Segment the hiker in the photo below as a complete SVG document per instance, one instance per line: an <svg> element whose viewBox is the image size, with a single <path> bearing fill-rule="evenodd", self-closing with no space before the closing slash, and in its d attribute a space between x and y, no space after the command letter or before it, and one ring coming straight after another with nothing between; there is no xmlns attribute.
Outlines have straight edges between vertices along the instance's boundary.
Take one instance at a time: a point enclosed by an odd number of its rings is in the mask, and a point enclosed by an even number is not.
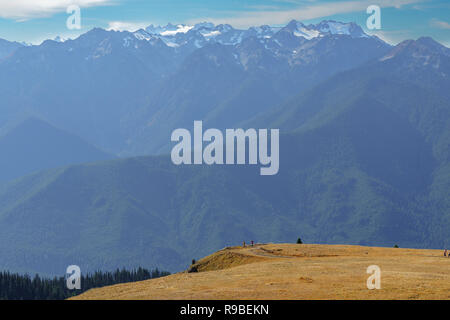
<svg viewBox="0 0 450 320"><path fill-rule="evenodd" d="M448 256L447 255L447 249L445 249L444 253L444 257ZM450 255L450 254L449 253L449 255Z"/></svg>
<svg viewBox="0 0 450 320"><path fill-rule="evenodd" d="M243 241L243 242L243 246L245 249L246 245L245 241Z"/></svg>
<svg viewBox="0 0 450 320"><path fill-rule="evenodd" d="M254 245L254 241L252 239L251 244L252 248Z"/></svg>

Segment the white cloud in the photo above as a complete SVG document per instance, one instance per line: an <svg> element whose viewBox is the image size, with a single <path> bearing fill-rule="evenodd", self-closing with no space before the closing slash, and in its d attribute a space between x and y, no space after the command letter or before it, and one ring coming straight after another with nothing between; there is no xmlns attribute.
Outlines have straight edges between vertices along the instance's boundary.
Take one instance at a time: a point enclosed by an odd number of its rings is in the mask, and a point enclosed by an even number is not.
<svg viewBox="0 0 450 320"><path fill-rule="evenodd" d="M149 27L150 23L138 22L115 21L114 21L108 22L108 26L107 30L122 31L128 31L133 32L140 29L145 29L148 25Z"/></svg>
<svg viewBox="0 0 450 320"><path fill-rule="evenodd" d="M47 17L59 12L65 12L70 5L77 5L82 8L111 4L113 0L0 0L0 17L9 19L24 20L32 18Z"/></svg>
<svg viewBox="0 0 450 320"><path fill-rule="evenodd" d="M450 29L450 23L443 21L441 21L437 19L432 19L431 21L431 25L437 27L441 29Z"/></svg>
<svg viewBox="0 0 450 320"><path fill-rule="evenodd" d="M267 24L271 25L284 24L293 19L300 20L308 20L330 16L337 14L342 14L361 11L365 15L367 7L375 3L373 0L365 0L355 1L341 1L322 3L317 3L311 2L305 5L302 5L295 9L285 10L272 10L253 12L237 12L234 16L218 18L210 17L205 17L189 21L189 23L195 23L203 21L210 21L217 24L223 24L228 23L236 27L241 27L245 28L251 26ZM377 3L380 7L391 7L400 8L405 5L418 3L426 0L378 0Z"/></svg>

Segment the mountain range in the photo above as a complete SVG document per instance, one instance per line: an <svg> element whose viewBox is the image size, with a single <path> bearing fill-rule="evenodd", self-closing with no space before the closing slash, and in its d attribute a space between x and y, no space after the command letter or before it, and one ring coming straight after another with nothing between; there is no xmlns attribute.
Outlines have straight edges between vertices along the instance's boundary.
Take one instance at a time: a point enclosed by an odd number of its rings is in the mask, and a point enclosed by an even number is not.
<svg viewBox="0 0 450 320"><path fill-rule="evenodd" d="M330 20L323 21L315 25L314 24L306 25L298 21L293 20L284 27L274 27L267 25L256 27L251 27L246 30L235 29L231 25L227 24L216 25L206 22L190 26L182 24L178 25L169 24L165 26L151 26L134 32L135 37L150 40L160 39L169 46L173 47L194 46L198 48L205 46L207 44L216 43L224 45L236 45L243 42L246 39L253 37L273 48L283 46L282 40L291 37L309 40L315 38L333 35L345 35L355 38L366 38L370 37L355 23L343 23Z"/></svg>
<svg viewBox="0 0 450 320"><path fill-rule="evenodd" d="M241 31L226 25L199 24L195 26L151 26L133 33L95 29L74 40L45 42L38 46L21 47L0 63L0 112L0 151L9 153L8 164L19 160L13 141L23 141L22 149L45 137L43 128L35 131L28 128L43 126L52 132L52 139L67 139L67 147L42 148L42 157L27 173L43 170L6 183L0 188L0 269L55 274L63 272L68 264L78 264L85 270L110 269L143 265L176 271L186 267L190 261L228 245L254 240L260 242L293 242L300 236L307 242L438 248L449 246L450 200L450 49L427 37L402 42L394 47L373 36L366 35L357 24L328 21L308 26L294 20L284 27L264 26ZM174 166L170 160L170 133L177 128L191 128L194 120L203 120L205 128L280 128L280 171L275 177L260 176L258 166ZM70 155L67 150L75 149L80 158ZM16 132L32 132L25 136Z"/></svg>
<svg viewBox="0 0 450 320"><path fill-rule="evenodd" d="M315 26L305 26L299 22L293 21L283 28L263 27L238 30L226 25L199 24L193 27L179 26L171 33L171 25L161 28L150 27L133 33L109 31L96 28L74 40L60 41L48 40L37 46L22 46L0 64L0 93L2 97L0 129L20 122L30 116L38 117L79 136L107 152L122 156L133 156L168 152L167 138L173 129L183 126L199 117L208 119L212 125L231 126L273 106L338 72L355 67L387 52L391 47L374 36L367 36L356 24L325 21ZM202 46L196 44L197 38L202 39ZM205 38L206 31L215 35ZM229 43L223 39L236 39ZM226 119L231 114L235 114L232 119ZM177 45L171 45L169 41L175 41ZM175 32L180 29L187 32Z"/></svg>

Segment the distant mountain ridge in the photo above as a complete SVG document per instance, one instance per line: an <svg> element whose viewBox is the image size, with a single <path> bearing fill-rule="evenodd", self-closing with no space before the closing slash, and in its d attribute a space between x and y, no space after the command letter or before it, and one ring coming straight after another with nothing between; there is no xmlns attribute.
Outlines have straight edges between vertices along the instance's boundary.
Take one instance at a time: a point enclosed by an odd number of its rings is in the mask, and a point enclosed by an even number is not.
<svg viewBox="0 0 450 320"><path fill-rule="evenodd" d="M2 155L0 159L0 184L41 170L65 166L71 164L104 160L114 158L114 156L105 153L84 141L80 138L64 131L56 128L42 120L35 118L28 118L12 129L5 135L0 137L0 152Z"/></svg>
<svg viewBox="0 0 450 320"><path fill-rule="evenodd" d="M366 35L357 24L327 21L314 25L306 25L292 20L288 25L281 27L260 26L241 31L228 25L198 24L194 26L170 25L163 27L152 26L135 32L117 32L95 28L73 40L48 40L37 46L22 46L0 62L0 93L2 97L0 125L0 132L10 126L10 122L27 114L35 115L58 127L73 133L111 153L123 156L163 153L167 151L167 135L175 128L204 115L212 125L221 127L234 125L283 102L299 92L311 87L337 72L352 68L386 53L391 47L376 37ZM189 79L196 73L195 80Z"/></svg>
<svg viewBox="0 0 450 320"><path fill-rule="evenodd" d="M251 27L246 30L235 29L230 24L224 24L216 25L206 22L197 24L190 26L182 24L178 25L168 24L165 26L151 26L134 32L135 37L139 39L153 40L156 38L160 39L167 45L173 47L179 47L192 43L199 48L209 43L218 43L226 45L236 45L250 37L255 37L260 40L265 42L270 40L278 32L289 33L297 37L304 38L308 40L318 37L323 37L329 35L347 35L353 38L364 37L369 37L356 23L345 23L329 20L322 21L322 23L305 25L295 20L293 20L284 27L274 27L266 25L255 27Z"/></svg>
<svg viewBox="0 0 450 320"><path fill-rule="evenodd" d="M116 32L96 28L74 40L60 42L49 40L38 46L21 46L0 63L0 92L3 101L0 110L4 116L0 120L0 132L4 132L13 119L21 118L25 114L32 114L77 135L108 152L122 156L148 155L168 152L170 132L176 128L189 125L201 117L209 125L223 128L238 125L283 103L339 72L357 67L369 61L386 57L392 47L376 37L367 35L358 25L327 20L311 26L294 20L283 27L262 26L239 30L227 25L215 25L207 22L191 26L181 25L153 26L134 32ZM64 107L60 108L61 96L72 97L64 100Z"/></svg>
<svg viewBox="0 0 450 320"><path fill-rule="evenodd" d="M440 248L448 245L448 226L450 222L450 139L450 102L445 91L420 80L429 78L446 86L448 51L425 38L400 47L392 48L379 57L355 68L339 72L275 108L270 108L247 125L257 128L280 128L280 172L273 177L260 177L257 166L174 166L167 155L124 159L71 166L42 172L18 180L0 189L0 249L3 254L2 267L14 270L22 269L54 274L65 267L68 261L79 263L87 269L109 269L122 265L129 267L137 265L158 266L175 271L186 267L191 259L246 239L264 242L293 241L300 235L311 243L339 243L388 246ZM219 45L214 45L224 59L231 56Z"/></svg>
<svg viewBox="0 0 450 320"><path fill-rule="evenodd" d="M191 259L244 240L293 242L299 235L309 242L440 248L449 246L450 204L450 75L449 49L429 38L405 41L393 47L376 38L362 35L356 27L325 23L311 28L292 21L288 26L276 31L261 27L261 36L245 36L237 44L221 44L218 32L211 35L212 41L199 48L195 43L197 29L179 33L176 26L152 31L174 40L192 35L193 39L180 46L168 46L159 35L140 39L143 34L94 29L75 40L61 42L47 41L38 46L20 48L0 63L0 128L14 137L10 122L33 114L69 134L68 143L78 135L85 141L79 149L92 151L92 145L122 156L165 154L73 165L41 171L18 179L0 188L0 268L23 272L59 273L69 264L78 263L88 270L147 265L177 271L187 266ZM204 128L280 128L280 171L273 177L261 177L256 166L174 166L167 155L171 148L170 133L175 128L191 128L194 120L204 120ZM13 138L1 152L37 151L33 141L53 141L39 135L40 129L31 135L34 139ZM69 153L72 143L64 144L51 154L56 160ZM15 158L33 164L41 155L36 152ZM205 24L197 27L201 32L212 31L216 26ZM235 31L222 27L225 35L232 37Z"/></svg>

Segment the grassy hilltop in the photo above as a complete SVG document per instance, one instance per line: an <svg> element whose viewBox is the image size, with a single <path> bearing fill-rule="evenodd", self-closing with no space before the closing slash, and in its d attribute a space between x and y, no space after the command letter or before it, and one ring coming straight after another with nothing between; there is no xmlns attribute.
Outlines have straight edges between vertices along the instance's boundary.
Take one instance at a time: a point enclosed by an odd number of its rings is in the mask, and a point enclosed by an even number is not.
<svg viewBox="0 0 450 320"><path fill-rule="evenodd" d="M157 279L139 282L123 284L91 290L73 299L240 299L398 299L450 299L450 258L444 257L442 251L337 245L316 245L269 244L246 248L238 247L225 248L195 263L199 273L180 273ZM381 269L381 290L367 290L366 282L370 275L365 272L370 265L378 265Z"/></svg>

